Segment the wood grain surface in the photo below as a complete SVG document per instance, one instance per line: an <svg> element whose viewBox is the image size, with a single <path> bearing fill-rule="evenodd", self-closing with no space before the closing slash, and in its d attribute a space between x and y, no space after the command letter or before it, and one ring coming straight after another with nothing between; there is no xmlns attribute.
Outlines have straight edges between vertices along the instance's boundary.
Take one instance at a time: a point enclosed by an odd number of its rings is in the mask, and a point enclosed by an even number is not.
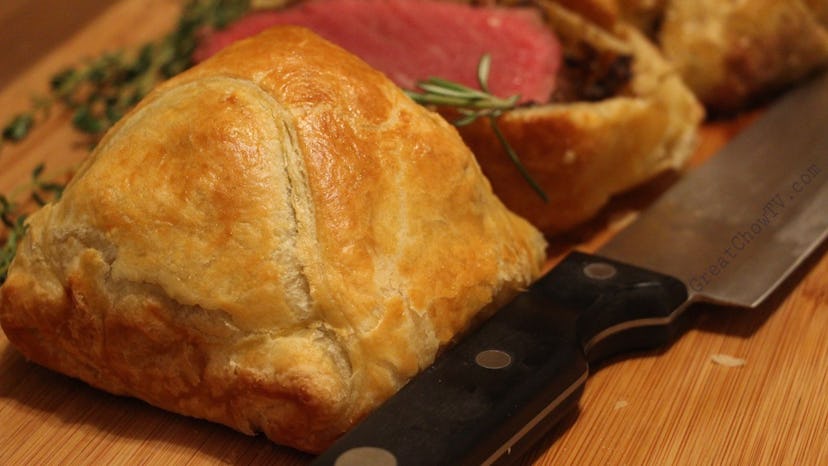
<svg viewBox="0 0 828 466"><path fill-rule="evenodd" d="M761 308L753 310L698 306L690 311L688 326L678 340L665 349L617 358L593 369L578 410L566 418L521 462L540 465L828 465L828 307L828 248L824 244ZM27 362L0 334L0 465L171 464L250 464L305 465L312 457L275 445L261 437L249 437L211 423L167 413L136 400L110 395ZM180 0L76 0L70 3L83 15L61 23L54 35L37 35L38 24L57 24L45 6L56 2L10 0L0 5L0 27L18 23L23 8L32 8L36 16L26 13L31 25L0 36L0 43L7 51L21 44L44 53L27 60L1 61L0 124L27 107L31 95L44 90L49 77L63 67L106 50L134 45L158 37L174 25L180 6ZM0 192L6 193L27 179L33 166L47 160L47 170L58 171L82 158L87 153L82 140L68 128L66 116L57 112L20 145L7 145L0 150ZM666 179L618 199L597 221L572 235L553 241L551 262L574 246L592 250L614 233L626 219L653 200L670 181ZM700 163L753 119L753 115L706 125L694 164ZM713 362L713 355L728 355L745 361L738 368Z"/></svg>

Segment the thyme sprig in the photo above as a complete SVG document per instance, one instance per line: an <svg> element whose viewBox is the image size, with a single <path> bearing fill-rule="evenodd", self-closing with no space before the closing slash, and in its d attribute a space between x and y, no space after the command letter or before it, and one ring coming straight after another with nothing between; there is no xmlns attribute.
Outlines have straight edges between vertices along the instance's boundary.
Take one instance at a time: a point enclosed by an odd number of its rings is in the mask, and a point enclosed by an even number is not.
<svg viewBox="0 0 828 466"><path fill-rule="evenodd" d="M26 217L20 216L9 228L8 237L0 250L0 285L6 280L9 267L16 253L19 242L25 234L27 227L24 222Z"/></svg>
<svg viewBox="0 0 828 466"><path fill-rule="evenodd" d="M57 200L63 195L64 185L53 181L47 181L43 179L44 164L40 164L33 169L29 183L16 189L10 197L0 194L0 222L5 230L5 239L0 248L0 285L4 282L7 276L8 269L15 255L18 245L28 229L25 221L27 217L27 202L19 203L15 201L14 193L29 192L28 199L38 206L43 206L48 202ZM0 230L0 238L2 238L2 230Z"/></svg>
<svg viewBox="0 0 828 466"><path fill-rule="evenodd" d="M405 90L407 94L416 102L423 105L430 105L454 108L462 117L452 122L456 126L465 126L481 118L487 119L492 130L501 145L522 176L533 189L544 201L548 203L548 196L528 171L498 125L497 120L503 113L518 108L520 95L513 95L506 98L497 97L491 93L488 82L491 66L491 58L490 54L484 54L479 61L477 72L477 78L480 89L476 89L438 77L432 77L417 83L418 91Z"/></svg>
<svg viewBox="0 0 828 466"><path fill-rule="evenodd" d="M134 50L108 52L98 57L60 71L51 78L47 94L35 98L31 109L13 116L2 129L2 142L16 142L24 139L38 122L46 119L52 105L57 104L71 111L73 126L80 132L89 136L93 143L156 85L190 67L199 36L205 28L221 28L250 9L250 0L191 0L184 8L176 28L160 39L146 44Z"/></svg>

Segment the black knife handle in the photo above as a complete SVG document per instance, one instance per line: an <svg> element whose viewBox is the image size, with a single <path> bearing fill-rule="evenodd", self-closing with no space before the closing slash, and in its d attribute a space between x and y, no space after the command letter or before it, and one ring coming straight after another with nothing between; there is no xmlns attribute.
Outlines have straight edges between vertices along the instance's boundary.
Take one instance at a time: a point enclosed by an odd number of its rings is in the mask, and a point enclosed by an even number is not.
<svg viewBox="0 0 828 466"><path fill-rule="evenodd" d="M478 328L440 355L435 363L416 377L313 462L317 466L410 466L505 464L520 458L521 454L568 411L576 406L588 374L588 362L621 352L661 345L671 338L675 312L687 301L687 288L678 280L595 256L576 252L569 255L552 270Z"/></svg>

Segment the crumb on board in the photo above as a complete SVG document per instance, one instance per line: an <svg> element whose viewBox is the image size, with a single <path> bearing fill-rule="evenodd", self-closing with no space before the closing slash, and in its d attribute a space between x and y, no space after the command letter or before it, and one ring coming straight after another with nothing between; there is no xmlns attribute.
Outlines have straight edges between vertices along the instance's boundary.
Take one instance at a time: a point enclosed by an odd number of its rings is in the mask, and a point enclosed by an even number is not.
<svg viewBox="0 0 828 466"><path fill-rule="evenodd" d="M725 354L714 354L710 357L712 362L718 365L729 367L738 367L746 365L746 360L744 359Z"/></svg>
<svg viewBox="0 0 828 466"><path fill-rule="evenodd" d="M616 402L614 406L614 410L622 409L628 406L630 404L625 400L620 400Z"/></svg>

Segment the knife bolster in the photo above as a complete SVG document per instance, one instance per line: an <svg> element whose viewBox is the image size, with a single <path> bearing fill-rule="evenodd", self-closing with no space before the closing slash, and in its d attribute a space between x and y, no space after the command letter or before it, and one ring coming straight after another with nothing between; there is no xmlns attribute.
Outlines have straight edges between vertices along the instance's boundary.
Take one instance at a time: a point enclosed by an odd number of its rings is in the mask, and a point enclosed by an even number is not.
<svg viewBox="0 0 828 466"><path fill-rule="evenodd" d="M687 287L676 278L599 256L574 251L536 284L549 299L560 306L577 312L576 334L590 363L594 363L616 354L661 346L670 341L678 328L678 319L688 301Z"/></svg>

